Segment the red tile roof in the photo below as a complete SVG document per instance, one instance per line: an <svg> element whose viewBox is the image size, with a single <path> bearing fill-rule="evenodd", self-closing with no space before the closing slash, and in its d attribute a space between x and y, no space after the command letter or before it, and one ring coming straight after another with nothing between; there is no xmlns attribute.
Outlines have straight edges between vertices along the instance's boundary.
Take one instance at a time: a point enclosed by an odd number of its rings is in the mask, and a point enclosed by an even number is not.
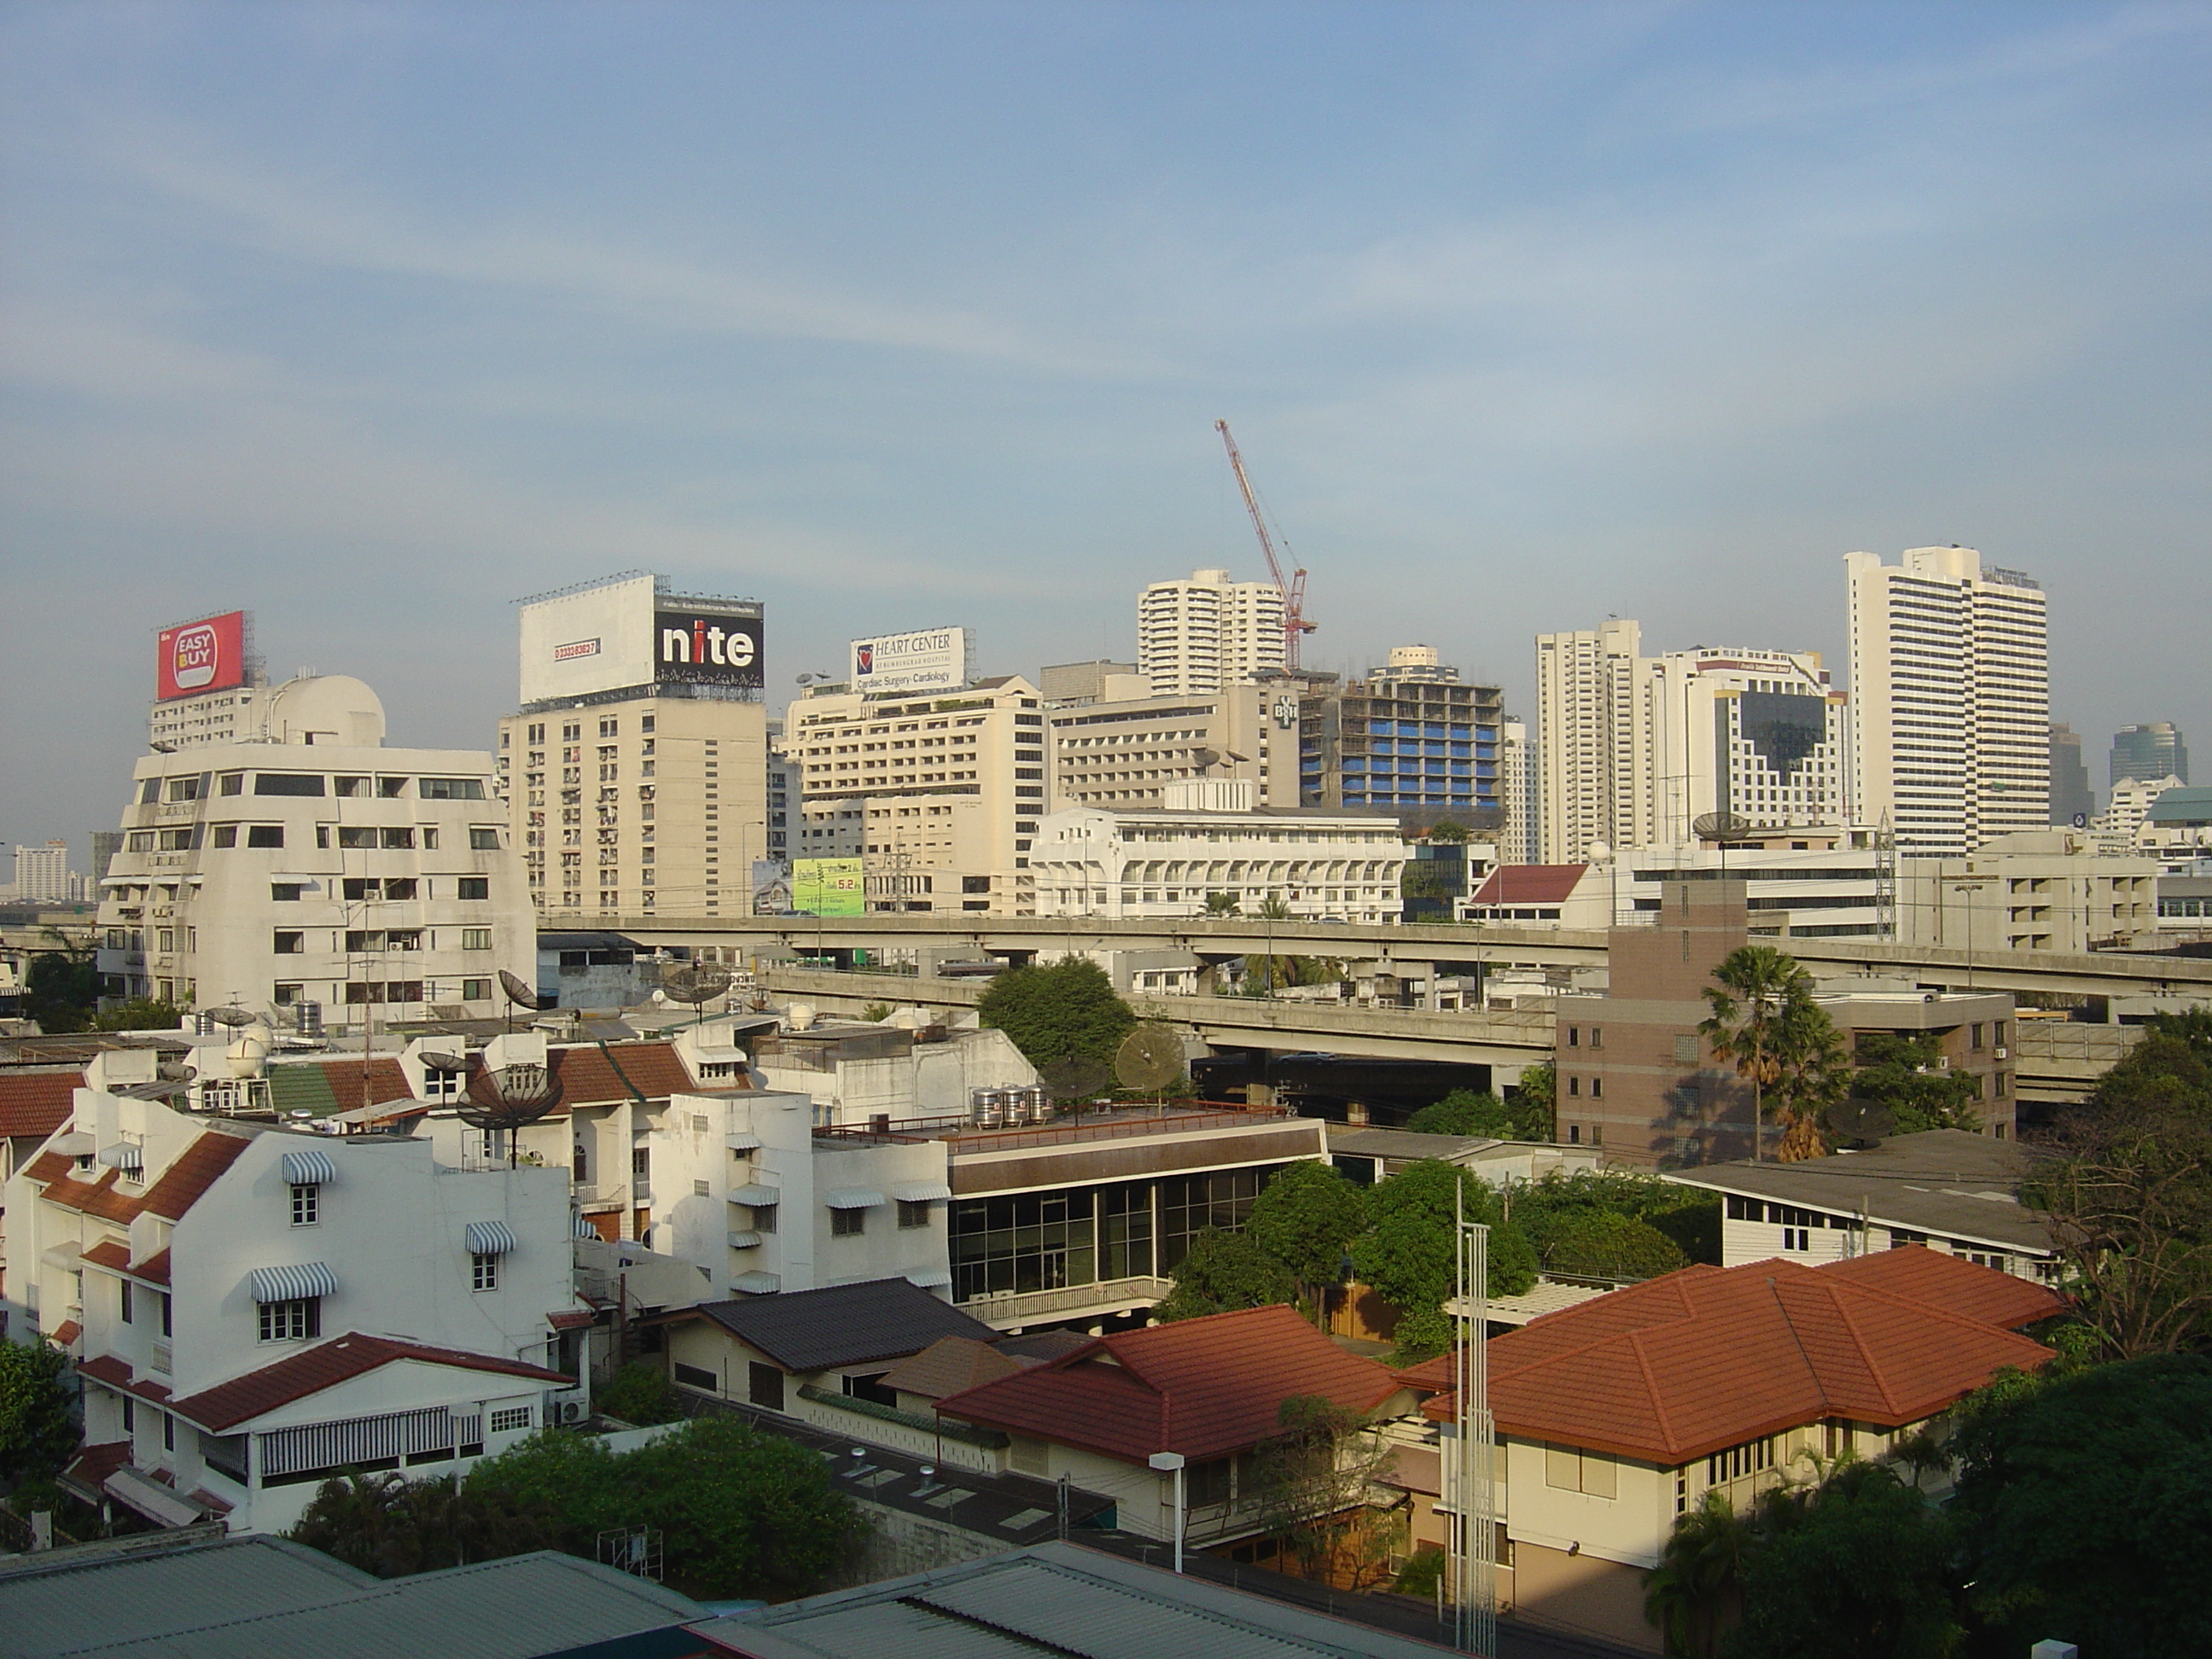
<svg viewBox="0 0 2212 1659"><path fill-rule="evenodd" d="M78 1066L64 1070L11 1073L0 1076L0 1137L33 1137L43 1140L70 1119L76 1089L83 1085L83 1073Z"/></svg>
<svg viewBox="0 0 2212 1659"><path fill-rule="evenodd" d="M1344 1408L1364 1413L1383 1402L1401 1385L1383 1366L1346 1352L1283 1305L1211 1316L1100 1338L1046 1365L975 1387L938 1402L944 1414L1133 1462L1167 1449L1199 1460L1249 1449L1278 1432L1281 1403L1294 1395L1323 1395Z"/></svg>
<svg viewBox="0 0 2212 1659"><path fill-rule="evenodd" d="M632 1098L624 1075L649 1099L664 1099L672 1093L692 1091L696 1085L671 1042L647 1042L609 1045L622 1076L598 1046L548 1047L547 1068L562 1091L555 1114L574 1106L610 1103ZM397 1059L376 1057L368 1063L368 1097L372 1105L407 1101L414 1097ZM337 1101L348 1109L362 1104L362 1062L357 1058L314 1061ZM468 1055L471 1085L483 1073L481 1053Z"/></svg>
<svg viewBox="0 0 2212 1659"><path fill-rule="evenodd" d="M598 1316L594 1311L586 1309L550 1311L547 1316L549 1325L554 1329L563 1330L586 1328L595 1324Z"/></svg>
<svg viewBox="0 0 2212 1659"><path fill-rule="evenodd" d="M2051 1358L2050 1350L1957 1308L1923 1263L1843 1273L1774 1260L1726 1269L1698 1265L1539 1318L1488 1343L1492 1409L1500 1431L1673 1466L1771 1433L1834 1417L1895 1427L1927 1419L1984 1383L2003 1365L2033 1370ZM1412 1386L1445 1390L1451 1376L1449 1354L1400 1374ZM1976 1286L1974 1297L2015 1309L2023 1300L2004 1287ZM1451 1397L1440 1392L1424 1409L1439 1419L1452 1414ZM2045 1313L2058 1310L2057 1298L2042 1291ZM1961 1261L1966 1273L2002 1276Z"/></svg>
<svg viewBox="0 0 2212 1659"><path fill-rule="evenodd" d="M104 1240L82 1251L82 1260L93 1265L112 1272L124 1273L129 1268L129 1253L127 1248L116 1241Z"/></svg>
<svg viewBox="0 0 2212 1659"><path fill-rule="evenodd" d="M2007 1329L2015 1330L2057 1314L2063 1305L2053 1291L2036 1283L1977 1265L1963 1258L1918 1246L1906 1246L1824 1264L1820 1272L1862 1285L1927 1302L1958 1314Z"/></svg>
<svg viewBox="0 0 2212 1659"><path fill-rule="evenodd" d="M100 1355L85 1358L77 1367L80 1375L118 1389L127 1389L131 1385L133 1372L128 1364L112 1355Z"/></svg>
<svg viewBox="0 0 2212 1659"><path fill-rule="evenodd" d="M65 1321L52 1332L52 1340L58 1346L66 1349L75 1343L82 1334L82 1327L76 1321Z"/></svg>
<svg viewBox="0 0 2212 1659"><path fill-rule="evenodd" d="M128 1223L138 1212L141 1200L116 1190L120 1172L111 1167L90 1182L76 1178L70 1160L59 1159L64 1172L57 1177L41 1177L41 1170L54 1159L51 1158L37 1160L28 1173L33 1180L47 1179L42 1197L59 1206L117 1223Z"/></svg>
<svg viewBox="0 0 2212 1659"><path fill-rule="evenodd" d="M1501 865L1495 868L1469 902L1485 904L1518 903L1559 903L1571 896L1589 866L1585 863L1556 865Z"/></svg>
<svg viewBox="0 0 2212 1659"><path fill-rule="evenodd" d="M171 1283L171 1257L169 1249L166 1248L130 1269L135 1276L150 1282L166 1285Z"/></svg>
<svg viewBox="0 0 2212 1659"><path fill-rule="evenodd" d="M144 1212L173 1221L180 1218L246 1149L248 1139L236 1134L211 1132L203 1133L172 1162L140 1201Z"/></svg>
<svg viewBox="0 0 2212 1659"><path fill-rule="evenodd" d="M62 1479L75 1481L94 1492L102 1489L106 1479L129 1463L133 1449L129 1440L85 1446L63 1472Z"/></svg>
<svg viewBox="0 0 2212 1659"><path fill-rule="evenodd" d="M573 1381L560 1372L494 1356L435 1347L387 1338L349 1332L276 1363L173 1403L176 1413L201 1426L220 1433L265 1413L398 1361L408 1360L562 1384Z"/></svg>
<svg viewBox="0 0 2212 1659"><path fill-rule="evenodd" d="M72 1160L63 1154L49 1152L35 1158L21 1172L29 1180L41 1183L47 1183L70 1173L73 1167Z"/></svg>

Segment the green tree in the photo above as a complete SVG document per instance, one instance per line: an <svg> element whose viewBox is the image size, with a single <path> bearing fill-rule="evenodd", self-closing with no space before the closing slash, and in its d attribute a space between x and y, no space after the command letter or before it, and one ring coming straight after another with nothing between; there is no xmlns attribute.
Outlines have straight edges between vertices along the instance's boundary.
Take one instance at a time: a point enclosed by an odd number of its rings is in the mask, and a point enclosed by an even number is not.
<svg viewBox="0 0 2212 1659"><path fill-rule="evenodd" d="M154 1030L173 1030L178 1029L185 1010L162 999L134 998L91 1018L88 1029L98 1031Z"/></svg>
<svg viewBox="0 0 2212 1659"><path fill-rule="evenodd" d="M1533 1239L1546 1272L1562 1276L1638 1280L1655 1278L1689 1265L1688 1257L1674 1241L1642 1219L1607 1211L1580 1208L1565 1212Z"/></svg>
<svg viewBox="0 0 2212 1659"><path fill-rule="evenodd" d="M1755 1519L1755 1535L1741 1567L1743 1620L1726 1647L1733 1659L1946 1659L1964 1634L1953 1612L1960 1580L1954 1568L1954 1531L1945 1517L1886 1465L1846 1461L1817 1485L1779 1489L1765 1494Z"/></svg>
<svg viewBox="0 0 2212 1659"><path fill-rule="evenodd" d="M1441 1160L1425 1159L1412 1164L1370 1190L1370 1229L1353 1243L1352 1253L1356 1275L1400 1311L1396 1339L1401 1357L1412 1360L1440 1351L1451 1341L1450 1323L1441 1307L1455 1291L1455 1249L1453 1231L1455 1189L1461 1194L1465 1219L1489 1224L1488 1291L1492 1297L1522 1294L1534 1284L1537 1263L1534 1250L1520 1229L1505 1218L1497 1194L1480 1180Z"/></svg>
<svg viewBox="0 0 2212 1659"><path fill-rule="evenodd" d="M1662 1632L1670 1659L1714 1659L1723 1632L1741 1620L1742 1572L1755 1535L1748 1517L1737 1515L1723 1491L1708 1489L1698 1505L1677 1518L1657 1565L1644 1579L1646 1618Z"/></svg>
<svg viewBox="0 0 2212 1659"><path fill-rule="evenodd" d="M872 1000L865 1005L859 1017L863 1021L879 1024L889 1018L894 1011L891 1005L879 1000Z"/></svg>
<svg viewBox="0 0 2212 1659"><path fill-rule="evenodd" d="M1226 891L1208 890L1206 895L1204 903L1204 915L1212 917L1236 916L1241 914L1241 903L1237 895Z"/></svg>
<svg viewBox="0 0 2212 1659"><path fill-rule="evenodd" d="M1850 1079L1850 1095L1886 1107L1894 1120L1893 1133L1911 1133L1944 1127L1978 1131L1982 1125L1974 1103L1979 1099L1979 1079L1969 1073L1939 1070L1941 1043L1933 1034L1867 1031L1859 1036L1854 1055L1856 1069Z"/></svg>
<svg viewBox="0 0 2212 1659"><path fill-rule="evenodd" d="M1553 1173L1535 1182L1516 1185L1510 1194L1510 1210L1548 1265L1550 1240L1575 1216L1592 1212L1605 1212L1644 1224L1670 1241L1686 1260L1719 1263L1720 1200L1653 1175L1616 1170L1581 1171L1571 1176Z"/></svg>
<svg viewBox="0 0 2212 1659"><path fill-rule="evenodd" d="M395 1577L552 1547L558 1529L549 1506L501 1492L464 1486L450 1474L413 1482L394 1471L350 1475L324 1482L288 1536L380 1577Z"/></svg>
<svg viewBox="0 0 2212 1659"><path fill-rule="evenodd" d="M41 952L33 957L26 970L24 1010L27 1017L38 1022L42 1031L54 1035L85 1030L100 995L100 979L90 953L69 950Z"/></svg>
<svg viewBox="0 0 2212 1659"><path fill-rule="evenodd" d="M1074 1056L1110 1063L1120 1043L1138 1021L1134 1013L1116 994L1104 971L1085 957L1069 957L1047 969L1024 965L994 977L979 1006L980 1024L1003 1030L1032 1064L1042 1066Z"/></svg>
<svg viewBox="0 0 2212 1659"><path fill-rule="evenodd" d="M662 1367L649 1360L639 1360L626 1365L614 1374L597 1395L594 1403L598 1409L619 1420L641 1426L676 1420L684 1414L682 1404Z"/></svg>
<svg viewBox="0 0 2212 1659"><path fill-rule="evenodd" d="M1314 1305L1317 1320L1323 1313L1323 1294L1343 1279L1346 1251L1367 1224L1367 1192L1318 1160L1298 1160L1279 1170L1255 1200L1243 1228L1244 1237L1289 1271Z"/></svg>
<svg viewBox="0 0 2212 1659"><path fill-rule="evenodd" d="M1544 1142L1557 1140L1555 1103L1556 1067L1554 1062L1547 1060L1522 1069L1508 1102L1527 1133L1516 1138Z"/></svg>
<svg viewBox="0 0 2212 1659"><path fill-rule="evenodd" d="M72 1391L61 1381L67 1358L62 1350L48 1342L20 1343L0 1340L0 1478L43 1480L62 1468L77 1445L80 1435L72 1414Z"/></svg>
<svg viewBox="0 0 2212 1659"><path fill-rule="evenodd" d="M2048 1381L2006 1378L1960 1410L1952 1444L1960 1463L1953 1510L1960 1520L1974 1606L2006 1640L1989 1650L2018 1654L2044 1637L2076 1643L2085 1654L2124 1657L2212 1652L2212 1601L2202 1591L2205 1560L2212 1558L2212 1359L2195 1355L2162 1355L2099 1366Z"/></svg>
<svg viewBox="0 0 2212 1659"><path fill-rule="evenodd" d="M1465 844L1469 839L1469 833L1464 826L1452 821L1439 821L1431 826L1427 833L1427 840L1438 844Z"/></svg>
<svg viewBox="0 0 2212 1659"><path fill-rule="evenodd" d="M1172 1271L1174 1287L1152 1310L1156 1320L1167 1322L1231 1310L1295 1302L1297 1292L1297 1278L1290 1269L1243 1233L1209 1229L1202 1231Z"/></svg>
<svg viewBox="0 0 2212 1659"><path fill-rule="evenodd" d="M1455 1088L1444 1097L1414 1112L1403 1127L1416 1133L1505 1139L1518 1139L1516 1120L1505 1103L1492 1092Z"/></svg>
<svg viewBox="0 0 2212 1659"><path fill-rule="evenodd" d="M1762 1156L1770 1090L1784 1123L1779 1153L1784 1160L1815 1156L1822 1149L1815 1113L1838 1093L1838 1074L1844 1065L1842 1045L1825 1012L1812 1002L1812 977L1794 958L1770 945L1747 945L1732 951L1712 974L1717 983L1702 990L1711 1013L1698 1027L1717 1058L1729 1061L1753 1086L1754 1121L1762 1127L1754 1139L1754 1157Z"/></svg>

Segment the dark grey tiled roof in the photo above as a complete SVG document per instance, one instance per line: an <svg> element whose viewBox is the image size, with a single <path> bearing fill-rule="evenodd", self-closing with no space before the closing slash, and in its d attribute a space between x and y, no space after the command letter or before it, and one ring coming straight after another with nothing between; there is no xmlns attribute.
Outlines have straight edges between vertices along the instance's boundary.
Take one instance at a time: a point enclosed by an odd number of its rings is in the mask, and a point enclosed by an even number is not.
<svg viewBox="0 0 2212 1659"><path fill-rule="evenodd" d="M999 1334L994 1328L901 1277L701 1304L694 1311L709 1317L791 1371L803 1372L910 1355L949 1334L989 1342Z"/></svg>

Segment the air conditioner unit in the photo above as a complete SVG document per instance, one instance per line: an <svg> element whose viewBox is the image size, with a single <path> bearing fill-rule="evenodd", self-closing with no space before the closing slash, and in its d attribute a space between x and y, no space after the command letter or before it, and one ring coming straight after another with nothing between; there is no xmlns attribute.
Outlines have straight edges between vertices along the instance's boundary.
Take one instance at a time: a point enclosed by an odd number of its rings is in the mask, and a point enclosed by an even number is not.
<svg viewBox="0 0 2212 1659"><path fill-rule="evenodd" d="M560 1410L561 1420L564 1423L576 1423L583 1419L586 1408L581 1402L569 1401L562 1403Z"/></svg>
<svg viewBox="0 0 2212 1659"><path fill-rule="evenodd" d="M2008 1048L2002 1046L1998 1046L1993 1050L1995 1059L2001 1060L2008 1059Z"/></svg>

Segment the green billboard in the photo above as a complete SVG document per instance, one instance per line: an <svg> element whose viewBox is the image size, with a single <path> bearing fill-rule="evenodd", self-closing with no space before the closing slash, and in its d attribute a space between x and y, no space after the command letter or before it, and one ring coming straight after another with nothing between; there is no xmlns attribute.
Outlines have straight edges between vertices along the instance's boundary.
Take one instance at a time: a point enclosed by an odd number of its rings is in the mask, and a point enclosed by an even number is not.
<svg viewBox="0 0 2212 1659"><path fill-rule="evenodd" d="M825 917L855 917L865 914L863 864L860 859L801 859L793 861L791 907L794 912Z"/></svg>

